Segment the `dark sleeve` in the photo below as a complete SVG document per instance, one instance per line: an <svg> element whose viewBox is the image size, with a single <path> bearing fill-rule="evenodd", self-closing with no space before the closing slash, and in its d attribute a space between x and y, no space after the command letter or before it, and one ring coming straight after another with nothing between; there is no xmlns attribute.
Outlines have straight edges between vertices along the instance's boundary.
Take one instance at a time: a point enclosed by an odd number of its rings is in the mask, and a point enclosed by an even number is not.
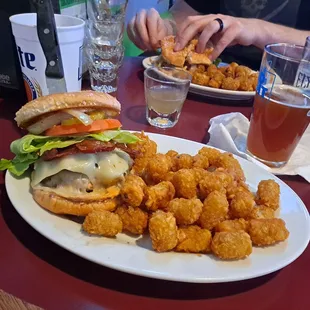
<svg viewBox="0 0 310 310"><path fill-rule="evenodd" d="M308 0L301 0L300 9L299 7L299 12L296 24L296 28L299 29L306 30L310 30L310 5L308 2Z"/></svg>
<svg viewBox="0 0 310 310"><path fill-rule="evenodd" d="M220 11L220 1L210 0L184 0L185 2L195 10L202 14L218 14Z"/></svg>

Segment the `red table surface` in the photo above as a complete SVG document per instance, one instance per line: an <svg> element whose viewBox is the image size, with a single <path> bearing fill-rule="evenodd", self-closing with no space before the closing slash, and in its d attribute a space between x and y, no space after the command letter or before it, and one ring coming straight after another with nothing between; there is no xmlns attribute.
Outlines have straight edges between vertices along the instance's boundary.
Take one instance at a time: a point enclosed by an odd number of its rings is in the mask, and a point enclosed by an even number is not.
<svg viewBox="0 0 310 310"><path fill-rule="evenodd" d="M253 310L278 309L292 309L297 310L310 309L309 289L310 285L310 251L309 246L301 257L285 268L273 274L250 280L219 284L193 284L164 281L135 276L112 270L87 261L65 250L46 239L29 226L17 213L8 199L5 189L3 175L0 175L0 207L1 211L0 222L0 288L26 301L47 309L86 309L90 310L101 309L199 309L230 310L249 309ZM164 131L152 128L145 122L145 108L143 82L143 70L141 66L141 58L130 58L125 61L120 73L119 90L117 96L122 104L121 120L124 129L142 130L176 136L200 142L206 142L208 138L207 131L210 118L220 114L238 111L249 117L252 105L242 103L212 102L208 99L190 95L186 101L178 124L172 129ZM10 157L9 146L11 141L19 137L20 133L13 120L15 111L21 103L16 99L0 101L0 157ZM282 179L299 195L306 205L310 206L310 185L299 177L283 177Z"/></svg>

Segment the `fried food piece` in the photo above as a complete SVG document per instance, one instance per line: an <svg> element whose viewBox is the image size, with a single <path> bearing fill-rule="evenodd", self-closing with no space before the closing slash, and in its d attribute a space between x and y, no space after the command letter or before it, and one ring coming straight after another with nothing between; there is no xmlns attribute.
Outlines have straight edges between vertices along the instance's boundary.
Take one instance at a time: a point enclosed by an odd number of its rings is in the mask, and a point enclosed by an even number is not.
<svg viewBox="0 0 310 310"><path fill-rule="evenodd" d="M209 161L207 157L200 154L198 154L193 157L193 167L196 168L207 169L209 166Z"/></svg>
<svg viewBox="0 0 310 310"><path fill-rule="evenodd" d="M268 246L287 239L289 235L289 232L285 226L285 222L281 219L273 218L275 219L260 219L250 220L249 225L248 231L253 243L258 246Z"/></svg>
<svg viewBox="0 0 310 310"><path fill-rule="evenodd" d="M219 70L217 73L215 73L211 79L208 84L209 87L218 88L220 88L225 77Z"/></svg>
<svg viewBox="0 0 310 310"><path fill-rule="evenodd" d="M217 69L216 65L212 64L210 65L209 65L206 71L207 75L212 78L218 73L218 67Z"/></svg>
<svg viewBox="0 0 310 310"><path fill-rule="evenodd" d="M179 153L174 150L169 150L166 154L166 156L168 156L172 158L175 158L178 154Z"/></svg>
<svg viewBox="0 0 310 310"><path fill-rule="evenodd" d="M174 164L173 171L177 171L181 169L191 169L193 165L193 162L194 160L192 156L188 154L179 154L178 156L174 157Z"/></svg>
<svg viewBox="0 0 310 310"><path fill-rule="evenodd" d="M248 222L245 219L241 218L240 219L230 220L226 220L217 224L215 228L215 231L218 232L228 232L243 231L247 231L248 226Z"/></svg>
<svg viewBox="0 0 310 310"><path fill-rule="evenodd" d="M168 205L167 210L172 213L175 217L178 225L190 225L196 222L199 218L201 214L202 210L203 204L199 199L195 198L189 199L180 198L176 198L172 200L171 200Z"/></svg>
<svg viewBox="0 0 310 310"><path fill-rule="evenodd" d="M193 225L191 226L185 227L178 229L178 243L174 251L180 252L195 253L205 253L210 252L211 248L211 244L212 238L210 230L200 228L199 226Z"/></svg>
<svg viewBox="0 0 310 310"><path fill-rule="evenodd" d="M205 178L205 175L209 173L208 171L201 168L194 168L192 169L194 172L197 185Z"/></svg>
<svg viewBox="0 0 310 310"><path fill-rule="evenodd" d="M245 177L242 169L237 159L235 159L231 153L222 153L214 160L213 165L216 167L220 168L224 168L226 171L234 176L235 180L240 181L244 181Z"/></svg>
<svg viewBox="0 0 310 310"><path fill-rule="evenodd" d="M157 153L157 144L153 141L146 135L142 132L140 133L133 133L141 140L134 143L128 144L127 147L129 151L130 149L130 153L135 154L134 159L142 157L150 157Z"/></svg>
<svg viewBox="0 0 310 310"><path fill-rule="evenodd" d="M187 49L186 48L180 51L176 52L174 51L175 41L175 37L173 36L166 36L165 38L161 40L161 48L162 54L161 54L165 61L177 67L183 67L185 62L185 59L188 53Z"/></svg>
<svg viewBox="0 0 310 310"><path fill-rule="evenodd" d="M225 194L217 191L212 191L204 201L202 212L198 221L199 225L203 228L210 230L211 230L219 223L225 220L228 214L228 210L229 205Z"/></svg>
<svg viewBox="0 0 310 310"><path fill-rule="evenodd" d="M244 258L248 256L252 253L252 243L249 234L244 231L240 230L241 231L230 232L224 231L226 232L216 232L212 240L211 247L213 253L217 256L222 259L228 260L233 259L240 259Z"/></svg>
<svg viewBox="0 0 310 310"><path fill-rule="evenodd" d="M171 157L159 153L155 155L149 160L149 161L146 167L145 172L146 176L148 177L152 180L157 183L163 180L164 175L165 175L171 170L172 166L172 161Z"/></svg>
<svg viewBox="0 0 310 310"><path fill-rule="evenodd" d="M234 79L231 77L226 77L228 78L224 78L222 82L221 88L224 89L229 90L233 90L235 91L239 89L240 85L240 81L238 79Z"/></svg>
<svg viewBox="0 0 310 310"><path fill-rule="evenodd" d="M238 63L232 62L226 69L225 73L224 73L226 77L230 77L235 78L235 74L236 68L240 65L236 64Z"/></svg>
<svg viewBox="0 0 310 310"><path fill-rule="evenodd" d="M254 207L252 212L250 216L251 219L271 219L275 217L275 212L273 209L263 205L259 205L259 206Z"/></svg>
<svg viewBox="0 0 310 310"><path fill-rule="evenodd" d="M226 78L226 71L228 67L229 66L220 66L222 67L218 67L218 70L225 75Z"/></svg>
<svg viewBox="0 0 310 310"><path fill-rule="evenodd" d="M195 198L197 195L197 185L195 176L195 172L191 169L182 169L176 172L175 171L172 182L175 188L176 193L176 197L183 198Z"/></svg>
<svg viewBox="0 0 310 310"><path fill-rule="evenodd" d="M244 76L241 76L235 79L235 80L239 81L239 85L240 83L238 90L243 91L252 91L254 90L252 85L252 81L248 79L250 78Z"/></svg>
<svg viewBox="0 0 310 310"><path fill-rule="evenodd" d="M145 205L146 209L150 211L154 211L158 209L162 209L166 208L169 202L170 201L174 198L175 194L175 189L172 183L167 181L163 181L153 186L149 187L146 188L145 193L145 199L146 197Z"/></svg>
<svg viewBox="0 0 310 310"><path fill-rule="evenodd" d="M123 226L123 230L136 235L140 235L144 233L145 229L147 228L148 220L148 214L139 208L135 208L131 206L121 206L116 209L115 213L119 215L121 219Z"/></svg>
<svg viewBox="0 0 310 310"><path fill-rule="evenodd" d="M240 192L236 193L235 197L231 200L230 207L230 214L232 218L246 218L244 219L250 218L253 211L255 205L255 201L254 200L253 195L250 194L246 192Z"/></svg>
<svg viewBox="0 0 310 310"><path fill-rule="evenodd" d="M146 187L146 185L142 178L138 176L134 175L127 175L124 182L122 185L121 190L121 196L124 202L131 206L136 207L140 206L144 198L144 190Z"/></svg>
<svg viewBox="0 0 310 310"><path fill-rule="evenodd" d="M207 170L204 174L203 179L199 182L198 187L199 193L198 193L200 198L203 199L207 198L210 193L216 191L217 191L226 195L226 190L222 181L220 177L212 172L207 172Z"/></svg>
<svg viewBox="0 0 310 310"><path fill-rule="evenodd" d="M92 234L101 235L107 237L113 237L122 231L123 226L120 216L112 212L108 211L93 211L87 215L83 223L83 228L87 233Z"/></svg>
<svg viewBox="0 0 310 310"><path fill-rule="evenodd" d="M198 42L199 41L194 39L194 40L191 41L194 47L188 54L186 58L186 60L189 64L193 65L197 64L197 65L201 64L202 65L208 65L212 64L212 62L209 58L212 52L213 52L213 48L208 48L202 53L198 53L194 51L195 46L196 46Z"/></svg>
<svg viewBox="0 0 310 310"><path fill-rule="evenodd" d="M202 72L199 72L195 71L192 76L192 83L204 86L207 86L210 80L210 76Z"/></svg>
<svg viewBox="0 0 310 310"><path fill-rule="evenodd" d="M153 249L158 252L163 252L171 250L175 248L178 242L178 238L176 220L171 212L166 213L160 210L154 212L151 217L149 221L149 228L150 236L152 243Z"/></svg>
<svg viewBox="0 0 310 310"><path fill-rule="evenodd" d="M210 165L215 165L213 164L217 161L216 160L222 153L216 149L209 147L203 147L203 148L199 150L198 154L203 156L207 158L209 162Z"/></svg>
<svg viewBox="0 0 310 310"><path fill-rule="evenodd" d="M175 172L171 171L169 171L163 178L164 181L168 181L172 183Z"/></svg>
<svg viewBox="0 0 310 310"><path fill-rule="evenodd" d="M151 157L140 157L135 159L131 172L132 173L141 177L144 176L146 167Z"/></svg>
<svg viewBox="0 0 310 310"><path fill-rule="evenodd" d="M227 187L227 191L226 193L229 200L233 199L235 197L236 193L241 192L246 192L250 194L254 197L246 183L245 184L242 180L241 182L235 182L231 184L231 185Z"/></svg>
<svg viewBox="0 0 310 310"><path fill-rule="evenodd" d="M241 77L247 78L251 75L252 71L251 69L245 66L239 65L241 66L236 67L235 72L235 76L236 78Z"/></svg>
<svg viewBox="0 0 310 310"><path fill-rule="evenodd" d="M264 205L273 209L273 210L277 210L279 208L280 200L280 186L273 180L264 180L259 183L257 193L256 203L259 205L263 204Z"/></svg>
<svg viewBox="0 0 310 310"><path fill-rule="evenodd" d="M212 172L214 176L215 176L219 179L220 179L222 183L224 188L227 189L229 187L234 185L235 184L234 179L235 178L224 169L222 168L218 168L213 172Z"/></svg>
<svg viewBox="0 0 310 310"><path fill-rule="evenodd" d="M253 91L254 89L255 91L257 86L258 80L258 73L252 73L248 79L249 81L249 83L251 83Z"/></svg>

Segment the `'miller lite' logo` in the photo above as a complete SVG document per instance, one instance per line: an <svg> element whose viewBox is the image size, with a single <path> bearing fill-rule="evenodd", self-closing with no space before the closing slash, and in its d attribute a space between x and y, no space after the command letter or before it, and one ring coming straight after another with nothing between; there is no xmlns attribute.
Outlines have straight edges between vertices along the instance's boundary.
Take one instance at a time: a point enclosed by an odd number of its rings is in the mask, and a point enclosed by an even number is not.
<svg viewBox="0 0 310 310"><path fill-rule="evenodd" d="M23 52L19 45L18 47L17 45L18 56L20 61L21 66L24 67L25 67L31 70L36 70L35 66L33 66L33 63L35 60L36 59L34 54L33 53Z"/></svg>

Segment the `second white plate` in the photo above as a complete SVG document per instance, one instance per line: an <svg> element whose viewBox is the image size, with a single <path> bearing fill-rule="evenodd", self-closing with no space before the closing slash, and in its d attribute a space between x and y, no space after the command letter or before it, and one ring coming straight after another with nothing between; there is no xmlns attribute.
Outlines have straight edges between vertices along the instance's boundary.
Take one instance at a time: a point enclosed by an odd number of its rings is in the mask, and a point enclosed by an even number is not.
<svg viewBox="0 0 310 310"><path fill-rule="evenodd" d="M192 93L210 97L212 98L223 99L231 100L246 101L250 100L255 96L255 92L253 91L247 91L249 92L241 91L235 91L220 89L213 88L205 86L203 86L191 83L190 86L189 92ZM159 57L157 56L151 56L153 57L148 57L143 59L142 63L145 69L153 65L154 61Z"/></svg>

